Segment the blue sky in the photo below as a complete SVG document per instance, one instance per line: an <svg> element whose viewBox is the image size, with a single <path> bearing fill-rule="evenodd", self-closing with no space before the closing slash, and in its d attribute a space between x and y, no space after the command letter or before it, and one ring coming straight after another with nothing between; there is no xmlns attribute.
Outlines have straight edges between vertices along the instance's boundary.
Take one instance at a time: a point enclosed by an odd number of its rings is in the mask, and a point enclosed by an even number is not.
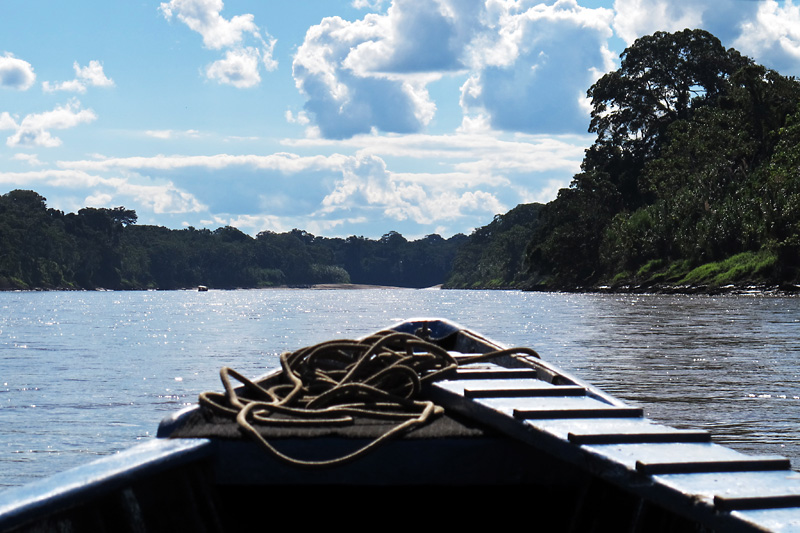
<svg viewBox="0 0 800 533"><path fill-rule="evenodd" d="M19 188L37 190L55 208L73 212L85 206L135 208L141 224L157 224L173 228L235 226L248 233L304 229L317 235L378 237L394 229L413 239L432 233L467 233L520 203L551 200L570 181L591 141L586 90L600 75L618 66L618 54L638 37L655 31L702 27L759 62L788 75L800 75L800 8L788 0L562 0L555 2L512 0L301 0L289 1L192 0L105 2L95 1L3 0L0 13L0 194Z"/></svg>

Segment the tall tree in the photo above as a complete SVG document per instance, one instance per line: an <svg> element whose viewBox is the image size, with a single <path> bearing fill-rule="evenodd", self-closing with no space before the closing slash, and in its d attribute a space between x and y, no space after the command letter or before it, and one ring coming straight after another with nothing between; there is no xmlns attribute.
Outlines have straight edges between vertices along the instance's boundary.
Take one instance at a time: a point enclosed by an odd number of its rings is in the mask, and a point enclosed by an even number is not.
<svg viewBox="0 0 800 533"><path fill-rule="evenodd" d="M668 125L676 120L689 118L692 110L705 105L713 104L728 91L728 79L737 71L752 62L734 49L726 50L717 38L705 30L687 30L673 33L659 32L638 39L621 54L620 68L603 76L587 91L593 107L589 131L597 134L596 144L604 146L609 144L640 157L654 157Z"/></svg>
<svg viewBox="0 0 800 533"><path fill-rule="evenodd" d="M620 68L601 77L587 92L592 104L590 131L597 134L596 141L587 151L582 164L582 172L574 177L569 190L562 190L554 201L543 212L542 223L534 234L529 257L533 274L548 274L563 285L591 284L603 276L600 243L609 224L618 217L653 203L656 197L653 187L642 187L641 178L646 165L657 158L668 141L669 126L677 122L689 120L701 108L716 108L732 90L731 77L753 62L732 49L726 50L717 38L703 30L685 30L673 33L660 32L638 39L621 54Z"/></svg>

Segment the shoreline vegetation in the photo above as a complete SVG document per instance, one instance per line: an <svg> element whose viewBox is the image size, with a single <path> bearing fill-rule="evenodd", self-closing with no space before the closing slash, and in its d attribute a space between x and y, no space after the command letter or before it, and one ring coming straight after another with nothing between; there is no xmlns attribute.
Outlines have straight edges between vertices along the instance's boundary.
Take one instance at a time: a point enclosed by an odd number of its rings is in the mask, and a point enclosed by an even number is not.
<svg viewBox="0 0 800 533"><path fill-rule="evenodd" d="M306 287L325 289L384 287L467 289L514 289L538 291L715 294L797 294L800 290L800 82L757 64L703 30L688 30L672 33L660 32L638 39L621 54L620 68L601 77L587 92L592 107L589 131L597 135L572 182L547 204L520 204L467 236L459 234L447 239L435 234L411 242L394 230L375 240L362 237L325 238L297 229L285 233L261 232L254 238L229 225L215 230L189 228L178 230L137 224L136 212L123 208L87 208L68 214L46 207L46 199L34 191L16 190L0 196L0 290L73 289L148 289Z"/></svg>

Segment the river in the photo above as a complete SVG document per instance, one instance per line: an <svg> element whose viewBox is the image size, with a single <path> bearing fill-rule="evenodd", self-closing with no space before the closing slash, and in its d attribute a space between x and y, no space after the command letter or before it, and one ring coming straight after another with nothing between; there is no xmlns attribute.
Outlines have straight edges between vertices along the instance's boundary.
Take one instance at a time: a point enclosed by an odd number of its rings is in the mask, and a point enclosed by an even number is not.
<svg viewBox="0 0 800 533"><path fill-rule="evenodd" d="M548 360L636 406L644 407L646 416L675 426L710 430L716 441L749 453L785 455L800 468L800 298L765 296L691 296L530 293L511 291L370 290L318 290L272 289L232 291L96 292L3 292L0 300L0 488L19 485L153 438L160 418L194 401L203 390L219 390L218 369L225 364L254 377L276 366L278 353L332 338L357 337L405 318L424 316L446 317L506 344L533 346Z"/></svg>

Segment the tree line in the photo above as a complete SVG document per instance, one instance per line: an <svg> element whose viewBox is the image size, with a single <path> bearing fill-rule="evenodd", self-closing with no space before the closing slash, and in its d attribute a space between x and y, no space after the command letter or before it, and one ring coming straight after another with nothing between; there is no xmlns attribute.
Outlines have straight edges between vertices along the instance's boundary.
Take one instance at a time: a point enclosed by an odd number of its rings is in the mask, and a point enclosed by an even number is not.
<svg viewBox="0 0 800 533"><path fill-rule="evenodd" d="M590 289L602 286L639 290L755 284L797 286L800 273L800 82L757 64L734 49L725 49L717 38L704 30L686 30L674 33L660 32L639 39L622 53L620 68L601 77L588 91L592 106L589 130L597 135L569 187L560 190L556 199L538 209L524 247L516 248L523 260L521 270L511 278L514 285L535 289ZM466 278L464 267L450 275L451 286L488 285L487 279Z"/></svg>
<svg viewBox="0 0 800 533"><path fill-rule="evenodd" d="M557 198L542 210L542 222L533 234L526 252L531 275L550 287L578 287L599 285L707 284L716 285L746 282L794 283L797 279L800 236L800 88L798 81L757 64L734 49L725 49L716 37L702 30L686 30L674 33L661 32L639 39L622 54L620 68L603 76L587 91L593 106L589 131L597 134L569 188L560 190Z"/></svg>
<svg viewBox="0 0 800 533"><path fill-rule="evenodd" d="M254 238L233 227L222 227L215 230L189 228L177 230L156 226L136 225L136 212L123 208L87 208L68 214L46 207L46 199L34 191L16 190L0 196L0 289L62 288L67 289L178 289L204 285L217 288L245 288L340 283L425 287L442 283L450 269L458 247L468 238L462 234L446 239L434 234L411 242L395 231L376 240L353 236L346 239L318 237L299 229L284 233L261 232Z"/></svg>

